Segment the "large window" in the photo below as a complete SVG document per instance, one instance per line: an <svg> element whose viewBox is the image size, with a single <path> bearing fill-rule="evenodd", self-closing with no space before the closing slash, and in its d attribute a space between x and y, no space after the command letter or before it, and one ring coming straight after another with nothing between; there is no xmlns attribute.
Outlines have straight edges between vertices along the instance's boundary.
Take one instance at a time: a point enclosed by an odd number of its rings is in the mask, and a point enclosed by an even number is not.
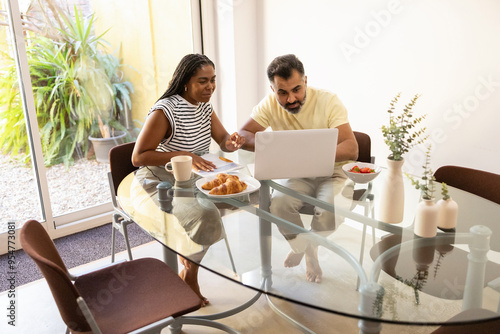
<svg viewBox="0 0 500 334"><path fill-rule="evenodd" d="M191 3L171 0L159 2L127 0L20 1L4 0L1 4L0 42L3 50L0 57L0 167L2 171L0 178L1 213L0 238L4 238L10 221L18 227L28 219L36 219L46 224L52 236L57 237L111 221L110 193L107 178L109 165L98 151L100 144L93 144L89 137L117 136L121 131L125 136L122 140L131 141L135 139L149 107L165 89L174 68L183 55L194 51L193 36L199 35L198 31L193 32Z"/></svg>

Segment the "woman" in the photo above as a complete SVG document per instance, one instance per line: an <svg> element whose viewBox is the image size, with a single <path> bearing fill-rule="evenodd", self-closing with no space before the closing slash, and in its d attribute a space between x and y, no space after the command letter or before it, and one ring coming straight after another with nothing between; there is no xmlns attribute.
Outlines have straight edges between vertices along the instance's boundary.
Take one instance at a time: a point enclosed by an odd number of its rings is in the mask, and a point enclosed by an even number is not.
<svg viewBox="0 0 500 334"><path fill-rule="evenodd" d="M219 145L222 150L228 152L235 151L241 147L245 140L236 133L229 135L221 123L209 102L216 87L215 65L208 57L198 54L189 54L182 58L175 71L166 91L149 111L146 121L137 139L132 156L132 162L134 166L157 166L166 164L173 157L179 155L188 155L192 157L192 161L194 169L210 171L214 169L215 165L199 156L194 152L208 152L212 137ZM197 279L198 266L180 257L181 262L185 267L179 275L201 297L203 306L210 302L201 294Z"/></svg>
<svg viewBox="0 0 500 334"><path fill-rule="evenodd" d="M209 102L216 86L215 64L207 57L199 54L189 54L182 59L177 67L167 90L150 110L145 123L137 139L131 162L136 166L155 165L164 165L173 157L177 155L190 155L193 159L193 167L200 170L213 170L214 164L193 153L207 151L212 137L223 151L230 152L235 151L243 145L245 139L236 133L229 135L221 123Z"/></svg>

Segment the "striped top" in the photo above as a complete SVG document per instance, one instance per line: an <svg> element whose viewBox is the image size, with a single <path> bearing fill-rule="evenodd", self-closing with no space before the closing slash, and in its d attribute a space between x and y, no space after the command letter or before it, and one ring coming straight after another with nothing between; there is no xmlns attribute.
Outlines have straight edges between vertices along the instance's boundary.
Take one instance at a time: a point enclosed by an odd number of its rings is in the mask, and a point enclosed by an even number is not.
<svg viewBox="0 0 500 334"><path fill-rule="evenodd" d="M154 106L149 110L148 116L155 110L162 110L167 118L172 129L171 135L167 138L164 138L155 150L163 152L183 151L192 152L201 152L209 150L211 139L211 117L213 110L211 103L200 103L196 105L191 104L179 95L174 95L167 98L157 101Z"/></svg>

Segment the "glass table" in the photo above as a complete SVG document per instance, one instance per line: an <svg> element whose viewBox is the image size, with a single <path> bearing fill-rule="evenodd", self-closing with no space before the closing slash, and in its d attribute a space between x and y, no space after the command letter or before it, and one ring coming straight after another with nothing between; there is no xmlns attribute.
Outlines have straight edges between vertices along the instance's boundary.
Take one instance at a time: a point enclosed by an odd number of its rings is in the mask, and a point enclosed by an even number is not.
<svg viewBox="0 0 500 334"><path fill-rule="evenodd" d="M217 319L234 314L250 306L263 294L267 297L272 308L301 331L308 333L313 332L274 306L269 296L279 298L319 310L359 319L360 332L380 332L383 323L421 325L463 324L499 318L500 274L500 205L449 186L449 193L459 206L459 216L456 231L446 233L441 231L433 238L419 238L414 235L412 225L420 193L406 179L404 220L399 224L387 224L378 220L378 202L385 180L385 170L370 184L355 184L348 179L337 187L334 203L321 202L314 198L298 194L272 180L261 181L259 189L250 193L226 197L209 197L195 185L200 178L195 175L190 181L179 183L162 167L145 167L127 176L118 187L118 202L141 228L164 246L166 262L177 270L177 254L199 263L203 268L256 291L256 296L240 307L208 318ZM272 191L280 191L334 212L338 221L336 230L327 236L294 225L269 213L269 199ZM319 245L319 260L324 275L321 284L306 281L304 266L285 268L283 262L291 248L277 228L286 228L297 233L300 238ZM467 309L482 309L472 319L449 320ZM246 167L236 172L243 176L252 174ZM201 252L206 255L199 261Z"/></svg>

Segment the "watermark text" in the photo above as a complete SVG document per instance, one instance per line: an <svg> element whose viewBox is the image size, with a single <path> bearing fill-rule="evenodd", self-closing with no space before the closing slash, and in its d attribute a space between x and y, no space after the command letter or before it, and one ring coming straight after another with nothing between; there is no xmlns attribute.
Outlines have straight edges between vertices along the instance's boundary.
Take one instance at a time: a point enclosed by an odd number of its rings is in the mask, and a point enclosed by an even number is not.
<svg viewBox="0 0 500 334"><path fill-rule="evenodd" d="M7 323L11 326L16 326L17 315L16 290L16 258L15 253L16 245L15 222L8 222L8 241L7 270L6 270L9 287L7 291L8 303L6 308L7 314Z"/></svg>

